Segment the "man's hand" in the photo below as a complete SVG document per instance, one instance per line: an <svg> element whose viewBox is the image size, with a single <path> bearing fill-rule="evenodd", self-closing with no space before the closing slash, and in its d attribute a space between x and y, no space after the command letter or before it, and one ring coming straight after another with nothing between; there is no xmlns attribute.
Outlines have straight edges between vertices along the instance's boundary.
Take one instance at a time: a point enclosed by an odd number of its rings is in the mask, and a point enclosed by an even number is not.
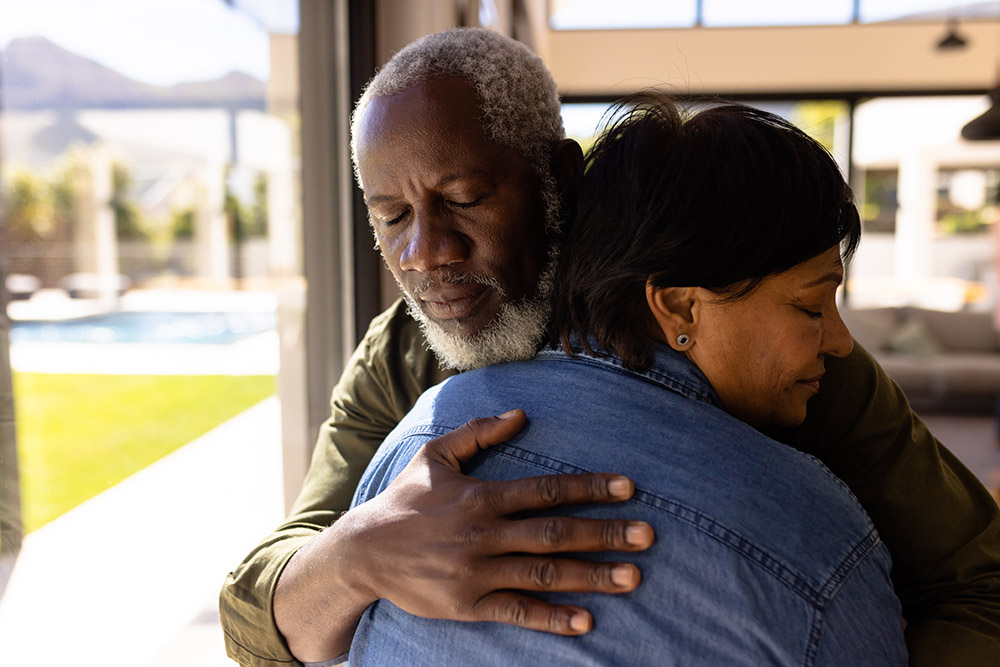
<svg viewBox="0 0 1000 667"><path fill-rule="evenodd" d="M275 619L295 656L304 661L326 660L346 651L360 616L369 604L381 597L418 616L466 621L495 621L563 635L583 634L593 626L588 611L572 606L552 604L516 591L563 591L619 593L633 590L639 583L639 571L631 564L592 562L549 555L569 551L640 551L652 545L653 531L647 523L622 520L595 520L565 517L517 518L524 512L565 505L628 500L635 488L629 479L613 474L556 475L501 482L479 481L463 475L459 467L481 449L506 441L524 427L525 415L520 409L498 417L474 419L451 433L428 442L384 492L347 513L295 555L279 579L274 602Z"/></svg>

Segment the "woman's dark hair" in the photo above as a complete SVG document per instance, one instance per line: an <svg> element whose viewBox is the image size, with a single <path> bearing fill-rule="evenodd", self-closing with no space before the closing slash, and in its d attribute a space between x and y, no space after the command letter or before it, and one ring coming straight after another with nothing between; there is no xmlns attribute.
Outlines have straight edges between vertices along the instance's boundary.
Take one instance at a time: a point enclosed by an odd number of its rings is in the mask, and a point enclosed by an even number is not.
<svg viewBox="0 0 1000 667"><path fill-rule="evenodd" d="M570 350L570 341L576 338L590 351L588 337L619 356L627 367L642 371L652 363L656 326L645 300L647 279L656 287L703 287L734 301L747 295L762 281L842 243L843 256L850 257L860 241L860 222L851 191L834 160L820 144L779 116L744 105L724 104L689 114L663 94L647 92L628 97L613 108L604 131L585 157L585 173L577 210L563 249L556 282L550 342Z"/></svg>

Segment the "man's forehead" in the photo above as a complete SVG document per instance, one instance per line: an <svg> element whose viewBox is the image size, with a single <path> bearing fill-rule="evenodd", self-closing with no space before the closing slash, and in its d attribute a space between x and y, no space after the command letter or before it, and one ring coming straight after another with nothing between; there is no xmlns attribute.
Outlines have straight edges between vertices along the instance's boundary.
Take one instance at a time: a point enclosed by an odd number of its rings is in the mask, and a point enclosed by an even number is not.
<svg viewBox="0 0 1000 667"><path fill-rule="evenodd" d="M496 177L497 171L514 168L511 162L524 159L512 149L489 141L483 128L474 90L462 80L432 80L411 87L396 94L373 98L359 128L356 158L361 184L366 193L373 195L401 177L417 178L426 185L450 177L466 177L472 172L480 171Z"/></svg>
<svg viewBox="0 0 1000 667"><path fill-rule="evenodd" d="M359 141L370 140L379 134L393 132L404 126L446 127L460 119L466 123L474 122L478 130L482 131L478 96L470 83L459 77L438 77L420 81L391 94L373 96L364 112L360 126Z"/></svg>

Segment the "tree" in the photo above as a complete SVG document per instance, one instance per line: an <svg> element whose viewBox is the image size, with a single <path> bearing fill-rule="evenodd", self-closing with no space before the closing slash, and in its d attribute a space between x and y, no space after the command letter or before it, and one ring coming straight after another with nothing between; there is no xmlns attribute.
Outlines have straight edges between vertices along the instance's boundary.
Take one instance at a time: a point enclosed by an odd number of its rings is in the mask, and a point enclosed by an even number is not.
<svg viewBox="0 0 1000 667"><path fill-rule="evenodd" d="M114 213L117 237L122 240L143 239L148 237L141 210L137 203L129 198L133 183L131 172L126 166L120 163L115 163L112 168L112 197L109 203Z"/></svg>

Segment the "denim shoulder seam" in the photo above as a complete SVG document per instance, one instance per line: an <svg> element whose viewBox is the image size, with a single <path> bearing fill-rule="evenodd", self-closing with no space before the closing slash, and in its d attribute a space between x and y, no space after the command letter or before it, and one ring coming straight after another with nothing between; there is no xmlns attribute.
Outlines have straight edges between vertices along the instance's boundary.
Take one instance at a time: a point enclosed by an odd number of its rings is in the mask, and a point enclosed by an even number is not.
<svg viewBox="0 0 1000 667"><path fill-rule="evenodd" d="M865 558L877 547L882 540L873 525L864 538L857 542L848 554L831 574L827 581L820 589L822 604L814 607L806 649L805 660L805 665L814 665L818 661L820 645L825 627L827 608L833 601L847 579L861 562Z"/></svg>
<svg viewBox="0 0 1000 667"><path fill-rule="evenodd" d="M810 629L808 634L804 657L803 656L804 667L811 667L817 664L819 657L819 649L824 628L825 616L825 608L816 607L814 606L811 611L811 615Z"/></svg>
<svg viewBox="0 0 1000 667"><path fill-rule="evenodd" d="M832 573L826 583L822 586L821 591L823 598L830 601L834 598L849 576L857 567L880 543L881 539L875 528L869 523L869 530L865 537L858 541Z"/></svg>

